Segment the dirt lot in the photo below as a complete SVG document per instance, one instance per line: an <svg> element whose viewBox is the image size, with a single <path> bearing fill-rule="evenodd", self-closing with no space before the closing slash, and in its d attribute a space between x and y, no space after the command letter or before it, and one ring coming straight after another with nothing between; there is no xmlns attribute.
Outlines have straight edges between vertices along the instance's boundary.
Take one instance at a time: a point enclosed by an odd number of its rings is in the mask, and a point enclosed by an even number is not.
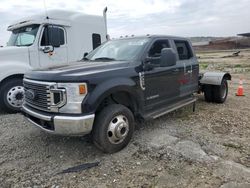
<svg viewBox="0 0 250 188"><path fill-rule="evenodd" d="M191 106L187 107L162 117L152 122L148 122L143 125L138 125L133 139L126 149L111 155L101 153L90 141L88 137L82 138L72 138L49 135L32 126L19 114L14 115L0 114L0 187L103 187L214 187L229 188L236 187L245 188L250 187L250 62L250 51L243 51L239 57L229 58L222 58L232 52L214 53L199 53L202 68L212 70L225 70L233 73L233 80L230 84L230 90L227 102L222 104L205 103L203 96L198 96L197 109L193 114ZM56 174L67 168L86 163L100 161L99 166L76 173ZM244 79L245 97L236 97L235 94L240 76Z"/></svg>

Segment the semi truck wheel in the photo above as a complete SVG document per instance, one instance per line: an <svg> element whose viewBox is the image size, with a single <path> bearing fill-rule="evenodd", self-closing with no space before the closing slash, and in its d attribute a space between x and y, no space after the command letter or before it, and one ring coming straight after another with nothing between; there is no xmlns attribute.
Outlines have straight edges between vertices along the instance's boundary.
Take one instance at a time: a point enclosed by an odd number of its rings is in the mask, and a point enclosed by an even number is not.
<svg viewBox="0 0 250 188"><path fill-rule="evenodd" d="M4 112L11 113L15 113L19 111L22 105L24 97L24 92L23 83L22 79L16 78L9 80L4 82L1 87L0 90L1 90L0 95L0 107Z"/></svg>
<svg viewBox="0 0 250 188"><path fill-rule="evenodd" d="M134 117L131 111L126 107L122 105L118 104L113 104L104 108L97 116L94 124L94 128L92 134L93 140L96 146L100 149L106 153L113 153L119 151L128 145L128 144L132 137L134 130Z"/></svg>
<svg viewBox="0 0 250 188"><path fill-rule="evenodd" d="M228 84L226 79L223 79L221 83L222 84L218 86L214 86L213 89L213 98L214 102L219 103L224 103L227 97L228 93Z"/></svg>

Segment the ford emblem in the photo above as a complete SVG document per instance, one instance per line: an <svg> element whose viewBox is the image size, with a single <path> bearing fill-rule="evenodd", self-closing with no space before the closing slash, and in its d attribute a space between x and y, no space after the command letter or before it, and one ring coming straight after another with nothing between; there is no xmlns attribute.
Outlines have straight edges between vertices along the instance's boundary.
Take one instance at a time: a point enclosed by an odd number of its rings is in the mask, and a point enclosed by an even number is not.
<svg viewBox="0 0 250 188"><path fill-rule="evenodd" d="M28 98L34 100L35 98L35 92L32 90L26 90L25 94L27 97Z"/></svg>

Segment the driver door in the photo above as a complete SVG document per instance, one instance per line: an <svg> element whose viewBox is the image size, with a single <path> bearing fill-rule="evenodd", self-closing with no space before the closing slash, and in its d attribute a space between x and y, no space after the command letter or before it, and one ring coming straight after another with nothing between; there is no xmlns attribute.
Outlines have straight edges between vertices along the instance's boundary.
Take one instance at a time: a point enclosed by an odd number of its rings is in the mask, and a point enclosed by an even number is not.
<svg viewBox="0 0 250 188"><path fill-rule="evenodd" d="M151 70L145 71L145 90L144 94L145 98L146 111L150 111L152 110L159 109L162 107L175 103L179 96L179 85L178 81L180 74L180 69L182 68L175 65L167 67L161 67L160 62L161 50L164 48L170 48L169 40L164 39L158 39L153 42L148 52L148 63L154 66Z"/></svg>
<svg viewBox="0 0 250 188"><path fill-rule="evenodd" d="M40 40L39 51L39 59L40 67L43 68L56 67L68 64L68 52L66 40L66 33L64 29L64 28L58 26L48 25L44 27L42 31L42 35ZM49 53L47 49L51 49Z"/></svg>

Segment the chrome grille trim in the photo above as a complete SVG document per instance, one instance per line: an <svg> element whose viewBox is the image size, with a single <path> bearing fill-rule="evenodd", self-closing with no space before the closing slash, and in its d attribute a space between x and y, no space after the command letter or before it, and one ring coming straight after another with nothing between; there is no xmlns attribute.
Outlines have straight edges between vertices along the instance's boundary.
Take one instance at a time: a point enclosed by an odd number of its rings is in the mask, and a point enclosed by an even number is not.
<svg viewBox="0 0 250 188"><path fill-rule="evenodd" d="M56 86L56 83L54 82L47 82L37 81L26 79L24 79L23 82L24 87L25 91L30 90L34 91L35 93L36 98L34 99L28 97L30 96L25 95L25 104L34 108L44 111L51 111L51 95L50 88Z"/></svg>
<svg viewBox="0 0 250 188"><path fill-rule="evenodd" d="M25 82L27 82L36 84L44 86L47 86L56 85L56 82L50 82L38 81L27 79L26 78L22 80Z"/></svg>

